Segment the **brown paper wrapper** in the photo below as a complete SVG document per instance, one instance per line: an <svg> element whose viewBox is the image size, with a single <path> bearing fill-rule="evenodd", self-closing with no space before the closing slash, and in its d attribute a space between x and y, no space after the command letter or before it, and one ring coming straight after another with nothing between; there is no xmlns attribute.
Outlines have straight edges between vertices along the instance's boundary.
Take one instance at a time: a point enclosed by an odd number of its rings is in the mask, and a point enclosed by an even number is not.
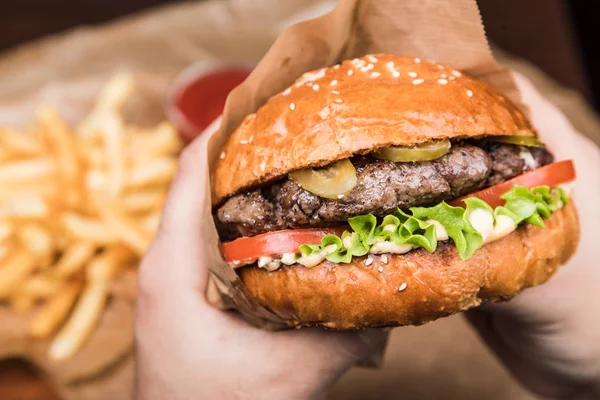
<svg viewBox="0 0 600 400"><path fill-rule="evenodd" d="M521 104L516 87L508 70L499 67L493 57L485 35L480 13L474 0L406 0L401 2L392 0L343 0L329 13L316 19L305 21L291 27L280 36L245 82L233 91L228 99L219 129L211 127L198 139L206 146L208 159L211 166L216 162L220 149L245 116L254 112L272 96L288 87L303 73L333 65L343 60L374 53L389 53L413 56L451 65L491 84L516 103ZM212 220L209 196L210 192L208 187L206 193L204 218L207 222L204 233L210 262L209 267L220 294L219 298L211 296L210 300L227 304L234 308L253 324L269 329L275 329L287 326L283 319L259 305L248 295L235 272L222 258L218 250L218 237Z"/></svg>

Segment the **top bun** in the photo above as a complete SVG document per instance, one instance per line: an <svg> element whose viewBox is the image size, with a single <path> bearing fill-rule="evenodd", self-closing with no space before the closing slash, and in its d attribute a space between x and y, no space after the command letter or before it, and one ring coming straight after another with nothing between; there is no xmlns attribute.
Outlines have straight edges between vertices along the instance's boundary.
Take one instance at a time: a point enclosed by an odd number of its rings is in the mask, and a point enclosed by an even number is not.
<svg viewBox="0 0 600 400"><path fill-rule="evenodd" d="M523 113L510 101L484 82L475 79L447 66L409 57L386 54L377 54L346 61L334 66L303 74L292 86L269 99L257 112L246 117L224 146L214 174L214 205L242 190L274 180L298 169L325 165L337 160L393 145L414 145L434 139L475 137L483 135L513 135L536 136L535 131Z"/></svg>

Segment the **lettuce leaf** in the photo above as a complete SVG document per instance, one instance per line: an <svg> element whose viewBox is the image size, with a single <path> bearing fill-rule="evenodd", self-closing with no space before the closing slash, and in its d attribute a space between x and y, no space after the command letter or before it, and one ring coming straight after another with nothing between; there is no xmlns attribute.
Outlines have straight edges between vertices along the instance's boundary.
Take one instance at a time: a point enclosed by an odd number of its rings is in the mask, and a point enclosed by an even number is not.
<svg viewBox="0 0 600 400"><path fill-rule="evenodd" d="M310 256L327 248L327 254L322 254L327 260L337 263L350 263L353 257L366 255L374 244L383 241L388 241L399 245L408 244L434 252L437 248L436 227L430 220L438 221L448 233L449 238L453 240L462 259L468 259L483 245L483 236L470 224L469 217L472 211L479 208L491 212L495 221L499 215L508 216L518 225L524 222L544 228L543 219L550 217L552 213L569 203L568 196L562 188L552 188L548 186L539 186L530 189L517 185L500 197L505 200L505 205L494 209L483 200L473 197L465 199L466 208L454 207L442 202L432 207L412 207L410 213L397 209L384 217L379 224L378 219L372 214L356 216L348 219L352 232L345 231L341 236L327 235L323 237L320 244L305 244L298 247L302 256Z"/></svg>
<svg viewBox="0 0 600 400"><path fill-rule="evenodd" d="M410 209L414 217L420 219L430 219L437 220L446 230L449 236L454 242L460 255L461 259L467 259L483 244L483 239L480 233L475 230L467 218L467 214L463 208L459 207L453 207L444 202L442 202L433 207L414 207Z"/></svg>

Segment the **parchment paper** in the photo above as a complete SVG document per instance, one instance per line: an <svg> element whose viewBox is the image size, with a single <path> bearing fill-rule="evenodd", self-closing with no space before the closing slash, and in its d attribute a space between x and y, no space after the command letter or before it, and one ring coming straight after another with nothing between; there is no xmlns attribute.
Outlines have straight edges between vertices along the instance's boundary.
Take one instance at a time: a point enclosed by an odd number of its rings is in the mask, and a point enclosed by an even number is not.
<svg viewBox="0 0 600 400"><path fill-rule="evenodd" d="M197 60L220 59L256 63L269 48L282 26L332 9L331 3L305 0L254 0L250 1L222 1L174 5L101 27L81 29L25 46L0 57L0 125L20 125L32 119L35 106L44 100L53 103L72 122L77 122L87 110L101 85L116 71L126 69L136 73L141 93L132 113L144 123L163 118L162 107L168 84L178 71ZM455 398L522 399L530 397L512 381L459 317L452 317L423 327L394 329L384 371L355 371L337 386L334 398L347 399L383 398L401 395L405 398ZM46 343L31 342L25 337L27 316L18 316L0 308L0 359L11 356L25 357L46 372L64 399L127 399L131 397L133 377L131 328L135 279L129 274L114 286L115 297L94 336L77 357L65 364L51 364L45 361ZM497 75L485 71L492 63L476 9L466 1L434 2L423 0L400 2L416 8L436 9L433 14L408 17L402 13L394 20L382 6L367 9L390 31L396 32L398 42L413 49L412 54L422 56L442 34L443 43L456 49L459 59L465 50L484 69L468 70L502 82L508 76L500 71ZM569 116L576 127L599 142L600 120L575 92L559 87L533 67L517 60L503 59L533 80L540 89ZM465 25L463 32L473 32L471 39L442 30L447 24ZM449 21L443 15L462 10L475 19L467 23L460 18ZM269 96L266 90L255 99L248 97L248 113ZM407 39L407 34L420 29L426 35L413 43ZM362 47L378 51L372 40L365 37ZM352 20L352 27L365 26L357 14ZM470 41L475 40L480 55L473 57ZM288 70L284 69L289 83L296 77ZM283 82L268 91L275 92L288 84ZM428 28L437 31L437 37L428 37ZM299 46L296 56L305 54L306 48ZM443 56L435 61L454 63ZM500 84L509 94L512 86ZM305 67L321 66L316 62ZM303 68L296 67L299 75Z"/></svg>

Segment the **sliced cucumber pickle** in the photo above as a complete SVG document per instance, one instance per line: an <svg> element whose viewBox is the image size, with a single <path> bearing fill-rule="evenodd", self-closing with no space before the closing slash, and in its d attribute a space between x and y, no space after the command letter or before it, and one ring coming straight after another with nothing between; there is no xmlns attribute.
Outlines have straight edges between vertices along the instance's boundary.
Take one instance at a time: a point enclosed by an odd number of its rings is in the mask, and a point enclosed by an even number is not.
<svg viewBox="0 0 600 400"><path fill-rule="evenodd" d="M444 155L449 152L451 145L450 140L440 140L422 144L412 147L393 146L381 149L373 153L374 157L395 162L412 162L434 160Z"/></svg>
<svg viewBox="0 0 600 400"><path fill-rule="evenodd" d="M544 143L540 141L537 137L531 136L520 136L516 135L514 136L494 136L489 138L491 141L510 144L526 146L527 147L546 147Z"/></svg>
<svg viewBox="0 0 600 400"><path fill-rule="evenodd" d="M321 168L309 168L296 171L289 174L289 178L297 183L304 189L318 196L331 199L339 199L351 191L357 185L357 179L356 170L352 163L348 159L344 159Z"/></svg>

